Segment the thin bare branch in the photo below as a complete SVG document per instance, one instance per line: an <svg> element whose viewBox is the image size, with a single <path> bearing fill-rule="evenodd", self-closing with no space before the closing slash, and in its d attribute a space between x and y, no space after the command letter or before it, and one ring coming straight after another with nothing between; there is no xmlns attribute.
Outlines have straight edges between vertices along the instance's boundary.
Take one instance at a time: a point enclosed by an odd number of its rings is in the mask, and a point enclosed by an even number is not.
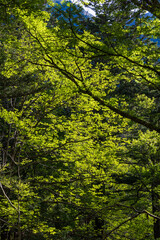
<svg viewBox="0 0 160 240"><path fill-rule="evenodd" d="M18 212L18 210L11 201L7 195L5 191L1 182L0 183L0 188L1 188L3 193L5 197L13 208Z"/></svg>

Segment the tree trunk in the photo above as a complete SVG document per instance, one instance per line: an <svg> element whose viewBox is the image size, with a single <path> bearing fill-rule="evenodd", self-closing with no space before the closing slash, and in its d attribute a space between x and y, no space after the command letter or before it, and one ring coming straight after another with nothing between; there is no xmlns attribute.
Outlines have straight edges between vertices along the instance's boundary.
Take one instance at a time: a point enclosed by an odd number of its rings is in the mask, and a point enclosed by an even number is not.
<svg viewBox="0 0 160 240"><path fill-rule="evenodd" d="M152 208L153 214L157 215L157 212L160 212L159 196L155 191L155 189L159 184L155 182L154 182L152 186ZM154 224L153 228L154 234L154 239L156 239L160 238L160 220L158 219L154 219Z"/></svg>

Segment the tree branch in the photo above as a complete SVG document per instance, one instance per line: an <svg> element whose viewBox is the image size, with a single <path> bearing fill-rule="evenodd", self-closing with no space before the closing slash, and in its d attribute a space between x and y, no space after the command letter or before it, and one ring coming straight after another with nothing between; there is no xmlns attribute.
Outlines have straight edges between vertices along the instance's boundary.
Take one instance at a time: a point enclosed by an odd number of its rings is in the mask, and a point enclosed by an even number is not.
<svg viewBox="0 0 160 240"><path fill-rule="evenodd" d="M18 210L13 204L7 195L3 187L1 181L0 184L0 188L1 188L3 193L5 197L13 208L18 212L20 212Z"/></svg>

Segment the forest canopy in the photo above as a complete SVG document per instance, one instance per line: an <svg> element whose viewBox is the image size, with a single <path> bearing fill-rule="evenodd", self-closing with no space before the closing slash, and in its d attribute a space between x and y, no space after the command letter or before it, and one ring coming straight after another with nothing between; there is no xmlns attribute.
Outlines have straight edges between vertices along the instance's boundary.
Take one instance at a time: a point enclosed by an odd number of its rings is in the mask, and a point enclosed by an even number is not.
<svg viewBox="0 0 160 240"><path fill-rule="evenodd" d="M156 0L145 1L137 0L89 1L79 4L65 1L58 4L51 1L30 0L22 1L0 0L0 121L1 125L0 132L0 240L50 240L99 240L134 239L138 240L147 239L151 240L160 239L160 106L160 64L159 60L160 46L160 2ZM94 10L95 16L87 16L83 8L83 4Z"/></svg>

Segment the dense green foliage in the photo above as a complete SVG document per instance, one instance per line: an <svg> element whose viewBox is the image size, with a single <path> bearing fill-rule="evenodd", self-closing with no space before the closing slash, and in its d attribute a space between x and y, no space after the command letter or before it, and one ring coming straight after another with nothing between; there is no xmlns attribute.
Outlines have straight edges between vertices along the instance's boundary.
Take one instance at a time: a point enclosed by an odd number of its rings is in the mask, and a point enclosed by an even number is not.
<svg viewBox="0 0 160 240"><path fill-rule="evenodd" d="M159 82L160 74L159 56L160 50L158 43L160 22L159 17L160 13L154 0L147 4L140 1L126 1L118 0L102 2L96 1L88 2L89 6L95 7L97 16L92 19L85 19L82 8L68 2L61 5L39 1L7 1L1 0L0 37L0 138L0 240L45 240L49 239L64 240L137 239L160 239L160 139L159 110L160 86ZM149 11L154 15L150 17L145 15L145 10Z"/></svg>

